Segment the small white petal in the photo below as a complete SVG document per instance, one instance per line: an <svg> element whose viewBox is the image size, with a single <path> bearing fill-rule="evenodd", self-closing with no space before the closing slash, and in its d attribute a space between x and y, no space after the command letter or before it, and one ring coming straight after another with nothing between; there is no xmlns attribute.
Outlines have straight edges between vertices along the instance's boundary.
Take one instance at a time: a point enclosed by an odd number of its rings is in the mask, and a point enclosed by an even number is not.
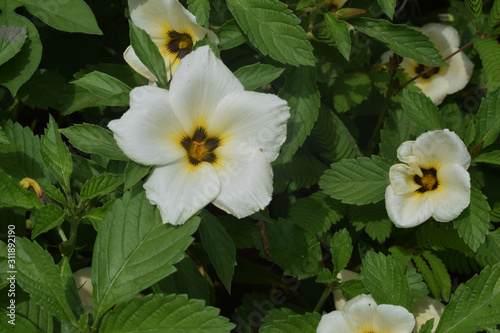
<svg viewBox="0 0 500 333"><path fill-rule="evenodd" d="M186 152L180 144L181 139L186 133L182 131L182 127L172 111L169 101L169 95L168 91L160 88L149 86L142 86L132 90L130 94L130 108L120 119L111 121L108 126L113 132L118 145L128 157L138 163L146 165L164 165L175 161L186 156Z"/></svg>
<svg viewBox="0 0 500 333"><path fill-rule="evenodd" d="M393 191L396 195L402 195L408 193L413 192L419 189L421 187L415 183L414 178L415 174L411 168L406 165L402 164L397 164L392 166L391 167L389 173L390 180Z"/></svg>
<svg viewBox="0 0 500 333"><path fill-rule="evenodd" d="M265 155L257 149L242 146L241 148L234 145L224 145L215 151L218 158L217 162L214 166L221 183L221 190L220 194L212 203L227 212L239 218L245 217L254 213L266 207L270 202L273 189L272 180L273 175L271 166Z"/></svg>
<svg viewBox="0 0 500 333"><path fill-rule="evenodd" d="M150 81L154 81L157 79L156 78L153 74L140 60L131 46L129 46L125 51L123 55L125 60L131 68L135 70L138 73L145 77Z"/></svg>
<svg viewBox="0 0 500 333"><path fill-rule="evenodd" d="M322 316L319 324L316 331L318 333L354 333L347 325L345 321L341 311L334 311L329 313Z"/></svg>
<svg viewBox="0 0 500 333"><path fill-rule="evenodd" d="M371 295L361 294L348 301L344 307L342 311L346 322L353 332L362 332L366 329L371 328L372 319L377 309L377 305Z"/></svg>
<svg viewBox="0 0 500 333"><path fill-rule="evenodd" d="M342 293L342 289L336 289L333 291L333 295L335 307L336 310L342 310L346 304L346 300ZM345 282L355 278L355 277L359 275L359 274L353 271L344 269L345 270L341 270L337 275L337 279L338 278L342 281L340 282Z"/></svg>
<svg viewBox="0 0 500 333"><path fill-rule="evenodd" d="M409 311L404 308L400 306L391 305L387 304L378 305L377 310L373 317L373 324L374 332L402 333L411 333L413 328L415 324L415 320L413 316Z"/></svg>
<svg viewBox="0 0 500 333"><path fill-rule="evenodd" d="M162 217L163 223L169 223L175 225L183 224L198 211L204 207L219 195L220 191L220 183L213 167L208 163L202 163L195 167L191 166L187 160L165 166L155 168L151 176L144 185L147 197L151 203L158 206Z"/></svg>
<svg viewBox="0 0 500 333"><path fill-rule="evenodd" d="M470 175L461 165L454 164L444 166L437 171L437 175L436 177L439 183L437 189L431 192L432 196L434 210L432 215L435 220L441 222L448 222L458 217L463 210L470 204Z"/></svg>
<svg viewBox="0 0 500 333"><path fill-rule="evenodd" d="M432 216L433 208L433 202L429 197L429 191L421 194L416 192L409 193L402 195L395 195L391 185L386 188L385 198L386 208L389 217L396 226L402 228L408 228L416 226L426 221Z"/></svg>
<svg viewBox="0 0 500 333"><path fill-rule="evenodd" d="M152 39L163 39L165 35L165 28L171 26L169 19L168 8L166 5L169 1L159 0L161 1L139 0L128 0L128 4L131 18L133 23L138 27L146 31L150 35Z"/></svg>

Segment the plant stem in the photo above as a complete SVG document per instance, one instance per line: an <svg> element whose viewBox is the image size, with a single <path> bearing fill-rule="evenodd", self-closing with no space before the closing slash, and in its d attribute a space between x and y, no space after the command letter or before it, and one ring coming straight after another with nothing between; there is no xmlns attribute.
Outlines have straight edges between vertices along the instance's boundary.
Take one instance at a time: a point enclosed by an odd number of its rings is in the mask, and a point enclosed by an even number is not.
<svg viewBox="0 0 500 333"><path fill-rule="evenodd" d="M314 312L319 312L326 300L332 291L331 287L327 285L324 291L314 309Z"/></svg>
<svg viewBox="0 0 500 333"><path fill-rule="evenodd" d="M69 241L68 240L63 230L62 231L61 225L60 225L56 227L57 230L59 235L61 238L63 242Z"/></svg>

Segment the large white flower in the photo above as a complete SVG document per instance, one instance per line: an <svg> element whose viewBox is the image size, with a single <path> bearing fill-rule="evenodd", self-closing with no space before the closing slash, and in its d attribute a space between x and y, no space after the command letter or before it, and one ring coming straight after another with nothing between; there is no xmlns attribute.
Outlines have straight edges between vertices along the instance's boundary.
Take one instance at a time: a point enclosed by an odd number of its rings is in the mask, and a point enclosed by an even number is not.
<svg viewBox="0 0 500 333"><path fill-rule="evenodd" d="M217 43L217 38L214 33L196 23L196 18L176 0L128 0L131 19L134 24L148 33L153 41L158 47L164 59L169 79L179 64L181 59L191 52L194 44L198 41L204 38L207 34L210 39ZM156 81L155 77L139 59L130 45L124 53L124 57L128 64L136 71L151 81Z"/></svg>
<svg viewBox="0 0 500 333"><path fill-rule="evenodd" d="M446 129L427 132L421 135L414 141L408 141L401 144L397 151L398 159L407 164L395 164L390 168L389 175L391 184L387 187L385 196L387 212L390 218L397 227L407 228L416 226L424 222L432 216L438 222L448 222L456 218L470 204L470 177L467 171L471 158L464 143L455 133Z"/></svg>
<svg viewBox="0 0 500 333"><path fill-rule="evenodd" d="M464 88L467 84L472 74L474 64L462 51L447 60L449 67L437 67L417 79L415 83L436 105L440 104L448 94L452 94ZM430 40L438 50L443 57L447 57L459 49L460 39L457 31L453 27L437 23L431 23L423 26L422 31ZM421 73L428 68L412 59L404 57L400 65L409 76L413 77Z"/></svg>
<svg viewBox="0 0 500 333"><path fill-rule="evenodd" d="M412 314L402 307L388 304L377 305L371 296L362 294L353 298L347 302L342 310L337 310L323 315L317 328L317 333L411 333L415 324L415 320Z"/></svg>
<svg viewBox="0 0 500 333"><path fill-rule="evenodd" d="M148 199L159 207L164 223L181 224L210 202L227 212L241 218L264 208L271 200L273 172L269 163L277 158L280 148L286 137L286 122L289 117L289 108L286 102L275 95L245 91L242 85L229 69L217 58L208 46L203 46L184 58L172 79L169 91L157 87L147 86L135 88L130 95L130 109L118 120L111 121L109 125L119 146L132 160L145 165L157 165L152 174L144 185Z"/></svg>

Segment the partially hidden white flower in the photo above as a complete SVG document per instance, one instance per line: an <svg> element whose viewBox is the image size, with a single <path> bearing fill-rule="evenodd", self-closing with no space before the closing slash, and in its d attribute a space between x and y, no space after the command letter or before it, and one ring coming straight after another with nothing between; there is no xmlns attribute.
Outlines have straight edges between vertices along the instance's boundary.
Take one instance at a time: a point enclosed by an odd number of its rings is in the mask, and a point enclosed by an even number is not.
<svg viewBox="0 0 500 333"><path fill-rule="evenodd" d="M371 295L362 294L353 298L346 303L343 309L334 311L322 316L316 332L319 333L405 333L411 333L415 324L415 320L412 314L403 307L394 305L385 304L377 305Z"/></svg>
<svg viewBox="0 0 500 333"><path fill-rule="evenodd" d="M86 267L79 270L74 273L74 277L76 284L77 290L82 303L83 308L86 312L93 313L93 288L91 280L92 272L91 267Z"/></svg>
<svg viewBox="0 0 500 333"><path fill-rule="evenodd" d="M467 84L472 74L474 64L462 51L447 60L449 67L437 67L420 77L415 81L415 85L421 89L435 104L439 105L447 95L452 94L464 88ZM430 23L422 26L422 32L429 37L430 40L443 57L447 57L459 49L460 43L460 38L458 33L453 27L437 23ZM429 68L409 58L403 58L400 66L411 78L417 75Z"/></svg>
<svg viewBox="0 0 500 333"><path fill-rule="evenodd" d="M434 318L434 323L431 332L434 333L437 327L445 307L445 305L431 297L425 297L412 303L412 308L416 321L415 327L412 333L417 333L424 324L430 319Z"/></svg>
<svg viewBox="0 0 500 333"><path fill-rule="evenodd" d="M389 217L397 227L406 228L417 226L432 217L438 222L448 222L456 218L470 204L470 176L467 170L470 164L471 158L464 143L455 133L447 129L425 132L414 141L408 141L401 144L397 151L398 159L407 164L396 164L391 167L389 173L390 183L385 192L386 206Z"/></svg>
<svg viewBox="0 0 500 333"><path fill-rule="evenodd" d="M182 59L191 52L195 43L203 38L207 35L214 42L218 42L216 35L209 30L197 24L196 17L181 5L178 0L128 0L131 19L134 24L148 33L153 41L158 47L161 54L164 58L169 80L172 74L176 69ZM153 82L157 79L140 60L131 46L124 51L124 57L127 63L137 72Z"/></svg>
<svg viewBox="0 0 500 333"><path fill-rule="evenodd" d="M286 123L290 115L287 103L275 95L246 91L236 77L214 54L207 45L186 56L180 64L171 82L169 91L157 87L145 86L133 89L130 95L130 109L118 120L111 121L109 125L119 146L130 159L141 164L156 166L144 186L150 202L158 206L164 223L182 224L210 202L225 211L240 218L247 216L265 207L271 200L273 175L270 163L278 157L280 147L286 139Z"/></svg>

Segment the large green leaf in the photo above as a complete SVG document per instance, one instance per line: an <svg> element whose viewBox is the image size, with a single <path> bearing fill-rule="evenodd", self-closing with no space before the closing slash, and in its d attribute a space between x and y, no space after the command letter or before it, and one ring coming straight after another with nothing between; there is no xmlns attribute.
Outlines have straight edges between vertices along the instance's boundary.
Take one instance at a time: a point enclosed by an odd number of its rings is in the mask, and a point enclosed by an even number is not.
<svg viewBox="0 0 500 333"><path fill-rule="evenodd" d="M124 177L121 175L108 173L104 173L100 175L95 177L94 177L85 183L81 191L81 199L91 199L95 197L107 194L111 192L124 182Z"/></svg>
<svg viewBox="0 0 500 333"><path fill-rule="evenodd" d="M320 104L320 96L318 88L316 84L316 72L314 67L301 66L297 68L294 68L286 74L286 79L284 84L278 95L287 101L290 108L290 118L287 124L287 133L286 140L281 149L281 155L285 163L290 161L291 157L304 142L306 138L310 133L318 116Z"/></svg>
<svg viewBox="0 0 500 333"><path fill-rule="evenodd" d="M391 235L393 224L391 220L389 219L384 202L377 202L379 203L360 206L354 206L349 208L349 214L352 224L356 227L356 231L360 231L364 228L366 233L373 239L381 243L385 242Z"/></svg>
<svg viewBox="0 0 500 333"><path fill-rule="evenodd" d="M115 304L137 293L175 271L174 264L183 259L185 250L193 240L190 236L197 228L199 223L199 218L193 218L181 226L163 225L157 208L151 205L143 192L134 197L128 191L122 199L115 201L104 221L100 225L94 248L93 257L92 283L94 287L94 314L97 319Z"/></svg>
<svg viewBox="0 0 500 333"><path fill-rule="evenodd" d="M391 165L388 161L377 156L372 156L371 158L363 157L356 159L345 159L331 165L331 168L325 171L319 182L319 186L328 194L332 197L345 203L361 205L378 202L385 198L385 191L389 183L389 170Z"/></svg>
<svg viewBox="0 0 500 333"><path fill-rule="evenodd" d="M227 5L239 25L247 35L251 44L259 50L262 54L267 55L280 62L296 66L301 65L306 65L313 66L315 61L311 44L307 40L307 36L303 29L299 25L300 21L287 7L287 5L277 0L228 0Z"/></svg>
<svg viewBox="0 0 500 333"><path fill-rule="evenodd" d="M152 332L173 332L206 333L229 333L234 326L228 319L219 315L219 309L205 306L205 302L198 300L189 300L186 295L149 295L143 298L138 297L119 305L105 316L99 331L103 333Z"/></svg>
<svg viewBox="0 0 500 333"><path fill-rule="evenodd" d="M22 289L30 294L31 298L41 307L50 313L54 315L63 322L76 326L76 320L71 308L66 298L61 273L59 267L55 264L51 255L35 242L31 242L24 238L17 238L16 256L17 272L17 281Z"/></svg>
<svg viewBox="0 0 500 333"><path fill-rule="evenodd" d="M321 315L318 313L307 313L303 315L296 314L290 311L283 311L289 309L275 309L271 314L264 319L264 323L258 331L262 333L290 333L294 332L307 333L315 333L321 319Z"/></svg>
<svg viewBox="0 0 500 333"><path fill-rule="evenodd" d="M209 257L218 275L228 292L231 292L231 282L234 272L234 267L236 264L236 248L233 241L218 219L207 211L205 210L201 212L201 223L199 229L200 236L203 246Z"/></svg>
<svg viewBox="0 0 500 333"><path fill-rule="evenodd" d="M386 15L392 20L393 18L394 13L396 5L396 0L376 0L379 2L378 3Z"/></svg>
<svg viewBox="0 0 500 333"><path fill-rule="evenodd" d="M305 155L297 154L292 157L292 160L286 163L282 163L282 159L279 159L273 163L273 168L274 178L273 183L274 189L274 193L288 192L292 192L299 189L316 184L327 167L311 155Z"/></svg>
<svg viewBox="0 0 500 333"><path fill-rule="evenodd" d="M350 260L352 253L353 249L352 242L349 232L345 229L341 229L334 234L331 240L330 246L332 255L332 260L334 267L334 277L342 270L346 267Z"/></svg>
<svg viewBox="0 0 500 333"><path fill-rule="evenodd" d="M481 101L481 104L476 117L476 133L475 144L483 143L482 146L484 148L490 145L497 140L500 133L500 90L491 93Z"/></svg>
<svg viewBox="0 0 500 333"><path fill-rule="evenodd" d="M219 40L219 46L218 44L220 50L227 50L238 46L246 42L246 38L243 32L234 19L228 21L219 28L216 32L218 36Z"/></svg>
<svg viewBox="0 0 500 333"><path fill-rule="evenodd" d="M356 29L386 44L396 53L401 56L413 59L419 63L428 66L448 66L433 44L426 35L419 31L402 24L393 24L387 21L379 19L363 18L356 18L349 21Z"/></svg>
<svg viewBox="0 0 500 333"><path fill-rule="evenodd" d="M451 291L451 280L450 276L446 267L443 263L440 258L439 258L434 254L429 251L423 251L422 254L423 258L428 262L429 266L433 273L436 278L437 283L442 296L445 301L448 302L450 297Z"/></svg>
<svg viewBox="0 0 500 333"><path fill-rule="evenodd" d="M22 27L10 26L2 26L0 29L0 66L6 62L16 55L21 49L27 37L26 28Z"/></svg>
<svg viewBox="0 0 500 333"><path fill-rule="evenodd" d="M500 165L500 150L496 150L491 152L482 154L475 158L473 162L480 163L487 163L491 164Z"/></svg>
<svg viewBox="0 0 500 333"><path fill-rule="evenodd" d="M26 190L15 180L1 169L0 170L0 207L16 207L25 209L29 210L35 208L43 206L41 202L34 193Z"/></svg>
<svg viewBox="0 0 500 333"><path fill-rule="evenodd" d="M128 158L126 157L118 146L111 132L97 125L89 124L83 123L85 124L79 124L65 128L60 130L61 133L67 137L72 145L86 153L97 154L112 159L128 161Z"/></svg>
<svg viewBox="0 0 500 333"><path fill-rule="evenodd" d="M424 94L406 89L402 92L401 104L403 109L408 117L418 125L427 130L440 130L445 128L445 124L442 116L437 106L433 103L431 99Z"/></svg>
<svg viewBox="0 0 500 333"><path fill-rule="evenodd" d="M488 92L492 92L497 90L500 86L500 44L496 39L492 38L473 38L473 44L481 59L484 71L486 75Z"/></svg>
<svg viewBox="0 0 500 333"><path fill-rule="evenodd" d="M251 65L241 67L233 74L238 78L245 88L247 90L254 90L267 84L273 81L281 75L284 70L283 68L277 68L273 66L266 64L255 63Z"/></svg>
<svg viewBox="0 0 500 333"><path fill-rule="evenodd" d="M346 22L338 19L334 14L330 13L325 13L325 22L327 23L327 27L329 31L332 35L336 43L336 45L340 52L348 62L349 61L351 48L351 39L349 30L348 26Z"/></svg>
<svg viewBox="0 0 500 333"><path fill-rule="evenodd" d="M334 93L333 96L334 108L339 112L344 112L361 103L369 97L372 89L372 84L370 78L367 74L360 72L351 72L343 74L337 78L333 86Z"/></svg>
<svg viewBox="0 0 500 333"><path fill-rule="evenodd" d="M72 82L73 83L89 91L95 95L105 98L109 98L117 95L124 94L128 95L131 90L131 88L127 85L118 79L108 74L97 71L94 71Z"/></svg>
<svg viewBox="0 0 500 333"><path fill-rule="evenodd" d="M124 190L126 190L130 188L138 182L141 178L145 177L151 168L151 166L146 166L136 163L132 161L129 161L125 169L124 174Z"/></svg>
<svg viewBox="0 0 500 333"><path fill-rule="evenodd" d="M189 11L193 14L196 18L197 23L202 26L207 27L209 22L210 10L210 4L209 0L188 0L187 2Z"/></svg>
<svg viewBox="0 0 500 333"><path fill-rule="evenodd" d="M40 208L35 214L35 222L33 226L32 239L36 238L37 236L50 230L62 222L65 216L65 212L57 205L53 204L49 204Z"/></svg>
<svg viewBox="0 0 500 333"><path fill-rule="evenodd" d="M445 309L441 317L436 333L474 333L482 330L486 327L493 327L500 322L500 264L497 264L492 267L487 267L464 284L459 285Z"/></svg>

